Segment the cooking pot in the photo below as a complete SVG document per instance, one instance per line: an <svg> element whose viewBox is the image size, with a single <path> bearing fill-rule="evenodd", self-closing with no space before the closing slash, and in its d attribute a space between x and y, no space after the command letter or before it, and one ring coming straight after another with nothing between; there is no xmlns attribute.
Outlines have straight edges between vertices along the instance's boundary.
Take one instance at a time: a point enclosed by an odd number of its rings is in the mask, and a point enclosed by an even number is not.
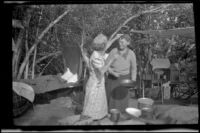
<svg viewBox="0 0 200 133"><path fill-rule="evenodd" d="M155 101L149 98L139 98L138 101L138 109L142 109L141 110L145 108L148 109L152 109L154 102Z"/></svg>
<svg viewBox="0 0 200 133"><path fill-rule="evenodd" d="M133 81L129 79L125 79L120 82L121 86L129 87L133 87L135 85L135 81Z"/></svg>
<svg viewBox="0 0 200 133"><path fill-rule="evenodd" d="M141 113L142 114L141 117L147 119L153 119L153 109L151 108L142 108Z"/></svg>
<svg viewBox="0 0 200 133"><path fill-rule="evenodd" d="M110 120L114 122L115 125L118 121L120 117L120 111L117 109L111 109L110 111L111 117L110 115Z"/></svg>

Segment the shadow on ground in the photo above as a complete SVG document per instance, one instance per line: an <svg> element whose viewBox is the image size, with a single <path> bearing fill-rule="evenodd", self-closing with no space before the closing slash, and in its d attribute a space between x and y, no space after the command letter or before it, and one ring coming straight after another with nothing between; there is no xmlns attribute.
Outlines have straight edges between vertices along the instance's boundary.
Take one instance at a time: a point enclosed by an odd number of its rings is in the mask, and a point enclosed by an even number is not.
<svg viewBox="0 0 200 133"><path fill-rule="evenodd" d="M36 95L33 108L31 108L22 115L16 118L14 118L14 125L58 125L58 120L68 116L73 115L76 113L80 113L81 111L82 105L83 97L82 88L78 87L73 87L75 88L64 88L57 90ZM70 100L71 98L73 102L71 106L70 102ZM77 106L72 106L75 105Z"/></svg>

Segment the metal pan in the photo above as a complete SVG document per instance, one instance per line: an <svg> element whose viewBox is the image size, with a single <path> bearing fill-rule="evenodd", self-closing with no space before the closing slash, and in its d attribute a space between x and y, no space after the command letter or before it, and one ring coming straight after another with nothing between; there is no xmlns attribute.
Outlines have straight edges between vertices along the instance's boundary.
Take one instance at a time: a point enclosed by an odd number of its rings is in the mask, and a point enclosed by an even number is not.
<svg viewBox="0 0 200 133"><path fill-rule="evenodd" d="M125 79L120 82L121 86L129 87L133 87L135 84L135 82L129 79Z"/></svg>

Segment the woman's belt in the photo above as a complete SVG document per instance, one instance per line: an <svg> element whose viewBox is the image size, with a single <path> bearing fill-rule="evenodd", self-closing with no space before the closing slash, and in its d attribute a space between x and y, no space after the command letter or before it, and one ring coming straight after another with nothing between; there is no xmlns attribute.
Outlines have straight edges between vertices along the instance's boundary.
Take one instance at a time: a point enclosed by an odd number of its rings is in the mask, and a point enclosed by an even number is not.
<svg viewBox="0 0 200 133"><path fill-rule="evenodd" d="M122 76L127 76L131 74L121 75L118 77L113 76L115 75L110 74L109 73L107 77L110 79L116 80ZM130 75L130 77L131 77L131 76Z"/></svg>

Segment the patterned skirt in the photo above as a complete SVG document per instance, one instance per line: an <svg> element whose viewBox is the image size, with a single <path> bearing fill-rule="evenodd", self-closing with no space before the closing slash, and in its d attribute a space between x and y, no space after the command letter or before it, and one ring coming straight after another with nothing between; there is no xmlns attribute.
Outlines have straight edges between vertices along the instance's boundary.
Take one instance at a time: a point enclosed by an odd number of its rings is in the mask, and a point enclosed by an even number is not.
<svg viewBox="0 0 200 133"><path fill-rule="evenodd" d="M103 79L99 84L96 78L90 77L86 85L86 89L85 96L84 105L82 115L91 117L92 119L97 120L104 118L108 113L107 101L105 89L105 81L104 77Z"/></svg>

